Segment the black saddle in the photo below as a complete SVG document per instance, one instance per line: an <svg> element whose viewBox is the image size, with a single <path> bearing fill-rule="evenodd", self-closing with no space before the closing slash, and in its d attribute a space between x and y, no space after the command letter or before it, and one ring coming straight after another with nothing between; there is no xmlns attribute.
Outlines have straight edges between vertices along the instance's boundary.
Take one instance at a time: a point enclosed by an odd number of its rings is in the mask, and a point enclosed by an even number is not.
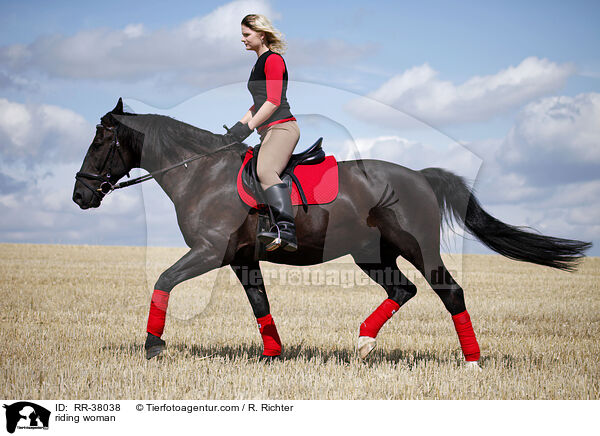
<svg viewBox="0 0 600 436"><path fill-rule="evenodd" d="M283 182L287 184L291 193L292 183L296 184L299 193L301 197L304 209L307 210L307 202L305 194L299 180L294 173L296 166L301 165L313 165L322 162L325 158L325 153L322 147L322 142L323 138L321 137L311 146L302 152L293 154L284 170L280 176ZM254 195L258 203L265 203L263 196L263 190L257 176L257 162L260 146L260 144L253 148L253 156L244 168L242 175L242 182L246 189Z"/></svg>

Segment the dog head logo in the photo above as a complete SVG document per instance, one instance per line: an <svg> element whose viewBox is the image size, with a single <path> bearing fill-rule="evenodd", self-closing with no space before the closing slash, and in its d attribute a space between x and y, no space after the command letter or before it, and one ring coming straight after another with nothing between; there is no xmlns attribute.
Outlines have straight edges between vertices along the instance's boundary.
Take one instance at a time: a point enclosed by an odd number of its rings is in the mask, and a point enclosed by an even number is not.
<svg viewBox="0 0 600 436"><path fill-rule="evenodd" d="M48 429L50 416L50 411L34 403L28 402L18 402L10 405L2 405L6 410L6 428L9 433L13 433L17 427L20 429Z"/></svg>

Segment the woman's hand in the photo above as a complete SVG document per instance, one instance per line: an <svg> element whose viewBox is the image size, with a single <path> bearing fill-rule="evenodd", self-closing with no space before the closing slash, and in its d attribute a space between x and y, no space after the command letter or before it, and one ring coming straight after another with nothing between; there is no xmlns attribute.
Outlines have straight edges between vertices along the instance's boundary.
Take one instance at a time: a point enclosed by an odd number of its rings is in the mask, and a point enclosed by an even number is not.
<svg viewBox="0 0 600 436"><path fill-rule="evenodd" d="M229 129L226 135L230 137L234 141L241 142L251 135L253 130L249 128L248 124L243 124L242 122L238 122Z"/></svg>
<svg viewBox="0 0 600 436"><path fill-rule="evenodd" d="M253 130L264 122L274 113L278 106L268 101L266 101L261 107L257 113L253 116L251 111L247 112L242 119L229 129L226 135L230 137L233 141L241 142L251 135Z"/></svg>

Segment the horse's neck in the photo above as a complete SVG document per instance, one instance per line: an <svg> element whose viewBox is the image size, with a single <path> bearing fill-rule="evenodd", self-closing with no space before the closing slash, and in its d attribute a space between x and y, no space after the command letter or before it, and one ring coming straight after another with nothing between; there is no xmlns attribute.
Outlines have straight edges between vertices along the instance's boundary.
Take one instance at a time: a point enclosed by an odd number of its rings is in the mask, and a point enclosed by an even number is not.
<svg viewBox="0 0 600 436"><path fill-rule="evenodd" d="M139 134L138 138L133 145L135 150L139 153L140 167L150 172L176 163L195 154L209 154L219 148L222 135L216 135L206 130L198 129L178 121L155 115L139 115L135 117L120 118L121 124L127 129L129 133L134 132Z"/></svg>
<svg viewBox="0 0 600 436"><path fill-rule="evenodd" d="M202 148L195 149L191 147L180 145L183 141L179 138L168 141L156 133L147 136L142 135L134 146L139 156L139 166L148 172L152 173L178 164L191 157L201 154L209 154L213 151L209 148L219 149L219 145L215 145L218 141L217 136L209 132L200 132L195 140L199 144L207 144ZM191 175L202 173L202 167L208 164L206 159L200 158L180 168L176 168L156 177L155 180L172 200L176 199L186 184L186 175L181 175L182 168Z"/></svg>

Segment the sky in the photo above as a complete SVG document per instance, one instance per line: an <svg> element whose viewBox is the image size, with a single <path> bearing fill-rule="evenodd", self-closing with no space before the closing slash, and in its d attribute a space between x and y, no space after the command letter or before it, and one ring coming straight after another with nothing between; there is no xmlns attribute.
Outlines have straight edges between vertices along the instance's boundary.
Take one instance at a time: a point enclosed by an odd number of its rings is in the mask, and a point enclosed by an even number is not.
<svg viewBox="0 0 600 436"><path fill-rule="evenodd" d="M92 2L0 1L0 242L183 246L172 204L154 182L110 193L98 209L82 211L71 199L75 177L95 132L94 125L122 96L129 109L137 113L163 113L219 134L240 118L252 103L245 84L256 56L242 47L239 22L246 13L264 13L284 34L289 45L285 57L289 73L288 99L302 131L299 150L323 136L326 151L339 159L379 158L415 169L439 165L467 178L487 211L509 224L528 226L548 235L594 242L590 255L600 256L600 29L600 3L591 1L421 2L340 2L243 0L231 2L201 1L106 1L100 5ZM470 238L457 249L475 253L489 252ZM248 143L259 142L255 133Z"/></svg>

